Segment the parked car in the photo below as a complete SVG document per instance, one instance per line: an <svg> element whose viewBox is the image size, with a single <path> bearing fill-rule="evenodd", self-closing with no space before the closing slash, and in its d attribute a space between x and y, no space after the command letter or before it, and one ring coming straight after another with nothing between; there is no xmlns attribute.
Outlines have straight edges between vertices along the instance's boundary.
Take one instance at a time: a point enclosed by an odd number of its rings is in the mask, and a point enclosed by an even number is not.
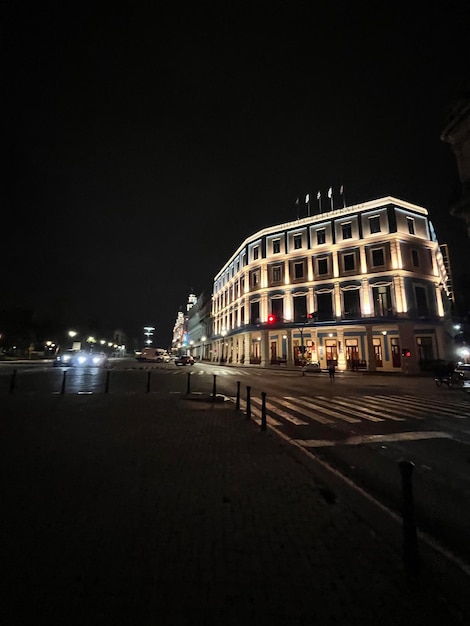
<svg viewBox="0 0 470 626"><path fill-rule="evenodd" d="M175 358L175 365L179 366L188 365L194 365L194 359L192 356L188 355L182 355Z"/></svg>
<svg viewBox="0 0 470 626"><path fill-rule="evenodd" d="M304 367L305 371L308 372L312 372L321 373L321 367L319 362L308 362Z"/></svg>
<svg viewBox="0 0 470 626"><path fill-rule="evenodd" d="M70 349L71 350L66 350L57 354L53 362L53 366L62 366L71 366L75 365L75 358L79 351Z"/></svg>
<svg viewBox="0 0 470 626"><path fill-rule="evenodd" d="M470 364L466 364L460 363L462 364L458 364L455 368L455 373L460 373L465 380L470 380Z"/></svg>

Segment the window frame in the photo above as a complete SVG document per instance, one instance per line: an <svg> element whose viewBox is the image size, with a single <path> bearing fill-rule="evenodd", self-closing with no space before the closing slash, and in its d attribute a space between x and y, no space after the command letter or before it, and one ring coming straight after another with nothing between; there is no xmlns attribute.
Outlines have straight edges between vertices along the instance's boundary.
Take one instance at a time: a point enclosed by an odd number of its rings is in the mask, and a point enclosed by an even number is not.
<svg viewBox="0 0 470 626"><path fill-rule="evenodd" d="M369 216L369 230L370 234L374 234L382 232L381 231L380 215ZM373 227L374 224L374 229Z"/></svg>

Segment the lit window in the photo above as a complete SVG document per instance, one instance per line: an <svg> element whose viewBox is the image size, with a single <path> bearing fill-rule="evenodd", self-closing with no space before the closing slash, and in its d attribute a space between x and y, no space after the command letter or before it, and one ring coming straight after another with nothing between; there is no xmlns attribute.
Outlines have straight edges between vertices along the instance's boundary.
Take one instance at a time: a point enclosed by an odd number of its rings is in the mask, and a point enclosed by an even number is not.
<svg viewBox="0 0 470 626"><path fill-rule="evenodd" d="M294 248L297 249L301 249L302 247L302 236L300 235L295 235L294 238Z"/></svg>
<svg viewBox="0 0 470 626"><path fill-rule="evenodd" d="M372 234L377 233L381 231L380 222L380 216L374 216L369 218L370 233Z"/></svg>
<svg viewBox="0 0 470 626"><path fill-rule="evenodd" d="M280 253L280 240L278 239L273 241L273 253L275 254Z"/></svg>
<svg viewBox="0 0 470 626"><path fill-rule="evenodd" d="M352 227L351 223L347 223L342 225L342 232L343 240L352 238Z"/></svg>

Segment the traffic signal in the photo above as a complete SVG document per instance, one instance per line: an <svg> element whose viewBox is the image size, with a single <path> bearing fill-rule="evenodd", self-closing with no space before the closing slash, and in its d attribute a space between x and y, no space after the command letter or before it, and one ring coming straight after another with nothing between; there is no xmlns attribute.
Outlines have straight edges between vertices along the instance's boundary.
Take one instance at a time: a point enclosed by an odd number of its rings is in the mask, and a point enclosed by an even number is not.
<svg viewBox="0 0 470 626"><path fill-rule="evenodd" d="M267 322L268 320L268 324L274 324L276 321L276 316L272 314L269 314L268 317Z"/></svg>
<svg viewBox="0 0 470 626"><path fill-rule="evenodd" d="M405 357L409 358L411 355L411 353L409 349L402 349L402 356Z"/></svg>

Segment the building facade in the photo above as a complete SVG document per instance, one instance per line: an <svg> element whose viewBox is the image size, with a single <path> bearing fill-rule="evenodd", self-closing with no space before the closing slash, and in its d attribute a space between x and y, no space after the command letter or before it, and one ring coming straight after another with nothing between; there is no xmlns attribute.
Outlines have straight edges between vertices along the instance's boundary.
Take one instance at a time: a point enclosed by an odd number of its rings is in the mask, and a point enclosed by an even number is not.
<svg viewBox="0 0 470 626"><path fill-rule="evenodd" d="M317 361L325 368L332 360L340 370L362 368L370 370L417 372L433 359L447 358L450 353L448 326L450 319L450 302L447 287L447 274L440 247L426 209L390 196L362 204L322 213L264 229L247 238L231 256L214 278L212 301L212 318L213 328L211 360L215 362L258 365L301 365L306 361Z"/></svg>

